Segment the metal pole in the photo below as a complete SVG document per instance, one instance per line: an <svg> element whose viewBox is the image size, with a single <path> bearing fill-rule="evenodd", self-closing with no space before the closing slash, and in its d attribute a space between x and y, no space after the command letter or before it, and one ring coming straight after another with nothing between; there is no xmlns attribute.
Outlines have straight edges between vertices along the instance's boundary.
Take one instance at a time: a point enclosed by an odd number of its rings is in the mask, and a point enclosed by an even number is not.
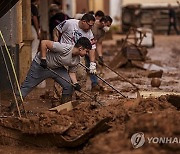
<svg viewBox="0 0 180 154"><path fill-rule="evenodd" d="M123 95L120 91L115 88L105 80L96 74L95 74L97 77L109 86L118 93L125 98L129 98L127 96ZM88 70L90 69L88 68L84 65L81 63L79 63L80 65Z"/></svg>
<svg viewBox="0 0 180 154"><path fill-rule="evenodd" d="M108 64L103 63L103 65L116 74L124 80L129 83L137 89L140 89L130 81L117 72L107 65Z"/></svg>
<svg viewBox="0 0 180 154"><path fill-rule="evenodd" d="M15 92L11 78L10 73L8 69L7 63L5 57L2 47L1 45L1 50L4 61L7 72L10 83L13 94L15 101L18 112L20 119L22 117L20 111L19 106L17 100L17 96L16 98Z"/></svg>

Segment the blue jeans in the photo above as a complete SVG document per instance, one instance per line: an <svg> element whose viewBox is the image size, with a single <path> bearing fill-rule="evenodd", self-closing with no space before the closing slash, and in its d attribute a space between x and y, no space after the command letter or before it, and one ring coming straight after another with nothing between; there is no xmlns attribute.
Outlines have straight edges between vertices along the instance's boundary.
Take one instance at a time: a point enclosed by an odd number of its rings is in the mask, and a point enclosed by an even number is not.
<svg viewBox="0 0 180 154"><path fill-rule="evenodd" d="M40 83L44 80L48 78L52 78L53 79L62 86L63 89L62 94L72 95L71 94L73 93L73 89L72 85L68 83L52 72L50 70L42 68L37 62L33 60L30 68L25 80L21 86L21 92L24 99L28 94L29 93ZM70 82L71 82L70 76L69 75L67 69L63 67L58 67L60 68L52 69L52 70L59 74L61 76L66 79Z"/></svg>
<svg viewBox="0 0 180 154"><path fill-rule="evenodd" d="M90 79L92 83L92 86L94 86L98 84L98 79L96 75L90 73L89 76L90 74ZM85 58L85 63L86 67L88 67L89 69L90 65L90 61L89 56L86 55Z"/></svg>

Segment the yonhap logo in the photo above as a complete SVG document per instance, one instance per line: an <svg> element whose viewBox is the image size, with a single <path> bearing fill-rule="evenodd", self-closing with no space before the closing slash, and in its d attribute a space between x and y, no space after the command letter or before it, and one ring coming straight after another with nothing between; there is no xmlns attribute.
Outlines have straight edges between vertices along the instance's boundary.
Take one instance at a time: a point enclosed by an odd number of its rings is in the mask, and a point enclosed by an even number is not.
<svg viewBox="0 0 180 154"><path fill-rule="evenodd" d="M138 133L133 134L131 138L131 142L133 146L133 148L138 148L142 146L145 142L145 140L144 133L140 132Z"/></svg>

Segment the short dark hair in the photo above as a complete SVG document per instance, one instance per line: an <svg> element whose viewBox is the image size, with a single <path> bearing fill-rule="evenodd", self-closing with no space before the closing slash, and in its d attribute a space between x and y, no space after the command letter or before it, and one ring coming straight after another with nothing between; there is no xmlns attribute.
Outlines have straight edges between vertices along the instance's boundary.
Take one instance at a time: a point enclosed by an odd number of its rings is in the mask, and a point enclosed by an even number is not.
<svg viewBox="0 0 180 154"><path fill-rule="evenodd" d="M94 11L90 11L87 13L94 15Z"/></svg>
<svg viewBox="0 0 180 154"><path fill-rule="evenodd" d="M105 16L107 20L108 21L111 23L113 22L113 20L110 16L107 15Z"/></svg>
<svg viewBox="0 0 180 154"><path fill-rule="evenodd" d="M108 22L108 20L111 24L113 20L112 19L110 16L104 16L98 21L103 22Z"/></svg>
<svg viewBox="0 0 180 154"><path fill-rule="evenodd" d="M103 17L105 15L103 11L99 10L95 13L95 18L96 16Z"/></svg>
<svg viewBox="0 0 180 154"><path fill-rule="evenodd" d="M82 37L78 39L75 45L75 47L80 47L81 46L86 49L91 50L92 48L92 46L90 40L86 37Z"/></svg>
<svg viewBox="0 0 180 154"><path fill-rule="evenodd" d="M95 21L95 19L93 15L89 13L87 13L83 15L81 19L82 20L84 20L88 22L91 21Z"/></svg>

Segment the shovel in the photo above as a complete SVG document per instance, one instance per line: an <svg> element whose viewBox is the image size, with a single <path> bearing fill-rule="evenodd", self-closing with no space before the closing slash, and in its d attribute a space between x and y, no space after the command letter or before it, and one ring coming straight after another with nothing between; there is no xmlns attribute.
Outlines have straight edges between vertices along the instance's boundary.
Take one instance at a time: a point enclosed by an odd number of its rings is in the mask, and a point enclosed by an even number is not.
<svg viewBox="0 0 180 154"><path fill-rule="evenodd" d="M141 96L140 95L139 90L139 88L129 80L124 77L120 74L107 65L108 64L103 63L103 67L104 66L116 74L120 77L125 81L129 83L135 88L136 88L137 93L137 97Z"/></svg>
<svg viewBox="0 0 180 154"><path fill-rule="evenodd" d="M94 97L90 95L84 91L80 90L80 92L84 94L94 101L100 105L102 105L102 103L98 101L96 96L94 96ZM62 79L74 87L75 87L74 84L73 84L69 81L63 77L61 76L53 70L51 68L47 68L48 70L55 74ZM90 105L95 107L96 105L91 103L92 104ZM72 104L70 106L73 106L71 101L68 103ZM71 108L73 107L69 107ZM66 104L66 103L65 102L65 104Z"/></svg>
<svg viewBox="0 0 180 154"><path fill-rule="evenodd" d="M109 83L101 77L96 74L95 74L97 77L98 78L110 87L118 93L125 98L129 98L123 94L118 90L115 88ZM79 63L81 66L88 70L90 69L88 68L84 65L81 63Z"/></svg>

